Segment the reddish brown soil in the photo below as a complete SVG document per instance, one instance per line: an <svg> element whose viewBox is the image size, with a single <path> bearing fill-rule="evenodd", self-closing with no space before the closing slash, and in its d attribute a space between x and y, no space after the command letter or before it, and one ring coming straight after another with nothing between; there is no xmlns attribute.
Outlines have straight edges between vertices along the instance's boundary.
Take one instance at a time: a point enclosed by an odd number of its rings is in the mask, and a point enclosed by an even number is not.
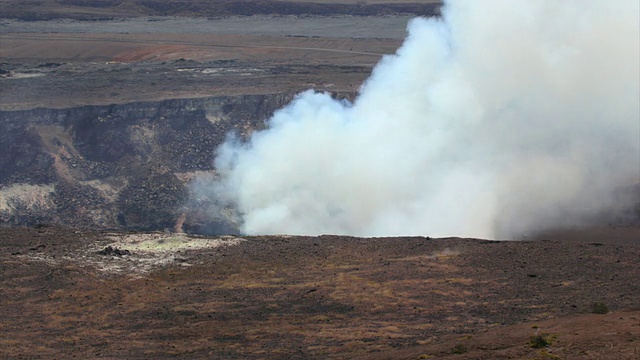
<svg viewBox="0 0 640 360"><path fill-rule="evenodd" d="M176 252L177 260L146 272L132 265L123 274L106 271L111 265L131 263L140 253L123 257L98 255L95 251L108 243L102 234L54 227L0 229L0 347L3 359L55 358L179 358L296 359L321 358L404 359L437 358L482 359L637 359L640 352L640 228L574 231L572 236L525 242L493 242L469 239L388 238L370 239L331 236L311 237L255 237L234 246ZM550 347L536 349L529 346L530 336L549 333ZM611 310L607 315L591 314L594 302L602 302Z"/></svg>

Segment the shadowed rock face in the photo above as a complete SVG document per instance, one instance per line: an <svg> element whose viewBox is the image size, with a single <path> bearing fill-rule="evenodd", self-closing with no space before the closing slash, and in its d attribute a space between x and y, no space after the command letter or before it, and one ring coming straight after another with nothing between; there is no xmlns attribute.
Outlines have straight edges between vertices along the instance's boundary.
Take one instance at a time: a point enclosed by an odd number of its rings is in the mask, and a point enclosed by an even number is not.
<svg viewBox="0 0 640 360"><path fill-rule="evenodd" d="M186 206L189 201L188 182L198 172L213 171L213 155L216 147L223 142L229 132L234 132L245 138L254 129L264 128L264 120L276 110L291 100L294 94L274 94L175 100L103 106L86 106L63 109L40 109L0 112L0 221L5 224L26 225L45 222L106 228L151 229L173 228L179 218L187 230L206 232L233 232L234 228L221 219L205 220L205 213L199 213L201 220L196 221L186 213Z"/></svg>

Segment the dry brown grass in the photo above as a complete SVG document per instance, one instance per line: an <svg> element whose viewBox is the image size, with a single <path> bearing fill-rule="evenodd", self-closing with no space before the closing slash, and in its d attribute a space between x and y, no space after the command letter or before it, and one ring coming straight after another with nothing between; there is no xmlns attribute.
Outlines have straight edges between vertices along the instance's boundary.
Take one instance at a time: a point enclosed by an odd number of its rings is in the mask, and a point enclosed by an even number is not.
<svg viewBox="0 0 640 360"><path fill-rule="evenodd" d="M192 266L164 265L144 274L100 272L95 262L116 263L122 259L81 252L94 244L105 245L107 241L58 230L12 231L14 242L8 242L0 231L0 279L3 283L0 309L3 350L11 357L74 355L80 357L213 358L217 357L308 358L377 358L416 359L423 355L438 358L474 359L539 358L541 351L526 346L530 336L536 332L559 335L546 351L561 358L612 359L631 359L640 344L638 331L639 310L621 311L635 303L636 284L620 277L611 279L610 274L632 274L640 257L638 245L623 243L595 247L573 242L492 243L473 240L380 239L279 237L251 238L234 246L182 251L179 256ZM591 299L596 295L616 310L604 315L590 314ZM457 256L432 257L447 248L460 249ZM36 251L26 251L45 239L57 243ZM582 267L580 258L588 259L598 256L600 263ZM517 271L524 256L535 269ZM35 335L40 340L36 347L28 346ZM535 279L525 276L531 270L541 275ZM554 286L569 279L576 285ZM90 242L82 246L71 245L83 239Z"/></svg>

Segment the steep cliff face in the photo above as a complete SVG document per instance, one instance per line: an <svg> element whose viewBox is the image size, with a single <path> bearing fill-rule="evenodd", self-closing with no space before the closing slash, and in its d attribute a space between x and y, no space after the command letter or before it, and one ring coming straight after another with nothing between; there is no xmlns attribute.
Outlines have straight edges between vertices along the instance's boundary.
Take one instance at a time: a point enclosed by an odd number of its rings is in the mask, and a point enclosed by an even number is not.
<svg viewBox="0 0 640 360"><path fill-rule="evenodd" d="M265 126L265 120L277 109L290 102L295 94L281 94L183 99L102 106L86 106L63 109L39 109L0 112L0 224L27 225L37 223L60 223L69 225L111 228L158 229L178 227L200 231L205 228L210 232L232 232L234 227L222 218L207 219L188 207L189 195L187 184L197 172L213 172L213 158L216 147L221 144L231 131L243 137Z"/></svg>

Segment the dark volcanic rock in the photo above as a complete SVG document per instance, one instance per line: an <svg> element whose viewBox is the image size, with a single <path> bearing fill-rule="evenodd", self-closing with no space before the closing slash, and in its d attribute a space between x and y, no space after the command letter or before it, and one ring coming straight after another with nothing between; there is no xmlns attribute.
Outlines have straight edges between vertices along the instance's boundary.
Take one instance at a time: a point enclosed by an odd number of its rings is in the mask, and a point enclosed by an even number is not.
<svg viewBox="0 0 640 360"><path fill-rule="evenodd" d="M123 225L129 228L148 230L167 228L172 228L181 212L181 207L185 205L188 195L188 189L173 173L155 174L151 170L147 176L137 176L131 180L130 184L121 191L117 201L117 206L122 216L120 222L124 221Z"/></svg>
<svg viewBox="0 0 640 360"><path fill-rule="evenodd" d="M201 214L196 224L191 224L184 217L189 194L187 184L197 171L212 171L214 151L231 131L245 138L251 131L265 127L265 120L276 110L291 100L294 94L283 94L183 99L102 106L85 106L63 109L42 108L16 111L0 111L0 188L9 208L0 209L0 223L27 225L48 222L79 226L97 226L105 228L123 227L148 230L174 227L178 221L191 231L204 231L208 233L234 232L235 227L218 218L211 223L204 221L206 214Z"/></svg>
<svg viewBox="0 0 640 360"><path fill-rule="evenodd" d="M124 249L124 250L117 247L108 246L104 248L104 249L97 252L100 256L101 255L120 256L129 255L131 254L129 250Z"/></svg>

